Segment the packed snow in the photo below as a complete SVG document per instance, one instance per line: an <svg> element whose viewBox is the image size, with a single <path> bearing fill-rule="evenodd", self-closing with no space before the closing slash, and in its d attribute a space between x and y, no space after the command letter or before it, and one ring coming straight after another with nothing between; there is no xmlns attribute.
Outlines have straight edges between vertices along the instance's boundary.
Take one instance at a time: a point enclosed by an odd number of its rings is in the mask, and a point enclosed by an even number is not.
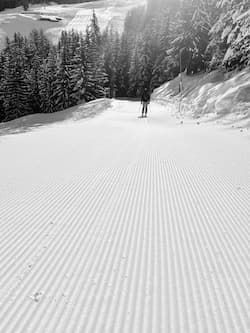
<svg viewBox="0 0 250 333"><path fill-rule="evenodd" d="M32 115L1 125L0 134L0 332L17 333L29 332L44 333L120 332L189 333L199 332L218 333L249 333L249 273L247 268L249 261L250 173L250 153L249 136L239 131L229 130L212 122L198 121L188 118L178 119L172 104L151 103L149 118L139 119L141 106L138 102L103 99L50 115Z"/></svg>

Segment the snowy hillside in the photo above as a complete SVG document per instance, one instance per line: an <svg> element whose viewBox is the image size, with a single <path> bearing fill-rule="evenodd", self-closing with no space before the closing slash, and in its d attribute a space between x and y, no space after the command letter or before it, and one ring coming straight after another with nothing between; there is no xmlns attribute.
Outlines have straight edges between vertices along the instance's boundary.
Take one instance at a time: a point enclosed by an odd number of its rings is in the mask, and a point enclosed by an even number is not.
<svg viewBox="0 0 250 333"><path fill-rule="evenodd" d="M116 30L120 32L123 30L124 20L128 11L133 8L139 6L146 4L146 0L102 0L100 1L87 3L81 6L74 18L71 20L67 26L67 30L74 29L80 31L84 31L83 27L86 27L92 14L93 9L94 9L98 18L100 26L102 30L108 26L112 26Z"/></svg>
<svg viewBox="0 0 250 333"><path fill-rule="evenodd" d="M154 92L154 98L159 101L167 103L176 102L181 100L181 111L183 115L190 115L197 118L203 117L204 118L214 119L223 123L239 127L250 128L250 67L240 72L235 72L224 74L218 71L191 76L183 75L183 83L184 89L181 95L179 93L179 85L180 79L178 78L163 85Z"/></svg>
<svg viewBox="0 0 250 333"><path fill-rule="evenodd" d="M43 29L52 40L56 42L62 30L69 30L74 29L78 31L85 31L92 15L93 9L94 9L98 17L101 29L112 25L117 31L122 31L125 17L128 11L133 8L141 5L145 5L146 0L102 0L92 2L62 5L56 4L46 5L48 4L30 6L29 11L24 13L21 7L14 9L9 9L0 13L0 49L3 47L6 36L12 38L15 32L19 32L26 35L34 29ZM59 22L40 21L39 19L40 15L55 16L63 18L63 20Z"/></svg>
<svg viewBox="0 0 250 333"><path fill-rule="evenodd" d="M170 109L152 102L149 119L138 119L140 105L136 102L101 100L51 115L32 115L2 125L0 141L0 333L80 333L84 332L103 333L147 333L193 333L197 332L220 333L248 333L248 306L249 302L247 265L249 254L250 147L248 138L243 133L225 130L211 124L196 125L196 121L181 125L170 114Z"/></svg>

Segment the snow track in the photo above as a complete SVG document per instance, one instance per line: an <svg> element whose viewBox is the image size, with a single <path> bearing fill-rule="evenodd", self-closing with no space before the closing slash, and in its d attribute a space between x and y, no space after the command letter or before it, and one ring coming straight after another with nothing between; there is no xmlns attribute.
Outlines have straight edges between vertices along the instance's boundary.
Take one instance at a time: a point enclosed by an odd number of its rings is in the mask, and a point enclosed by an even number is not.
<svg viewBox="0 0 250 333"><path fill-rule="evenodd" d="M0 308L0 333L47 332L56 333L109 332L130 332L175 333L180 332L249 333L249 276L250 166L249 138L238 132L230 131L204 123L199 126L191 122L181 125L162 107L152 103L152 113L149 119L137 119L138 103L115 101L110 109L93 119L68 122L59 125L47 126L22 134L0 136Z"/></svg>

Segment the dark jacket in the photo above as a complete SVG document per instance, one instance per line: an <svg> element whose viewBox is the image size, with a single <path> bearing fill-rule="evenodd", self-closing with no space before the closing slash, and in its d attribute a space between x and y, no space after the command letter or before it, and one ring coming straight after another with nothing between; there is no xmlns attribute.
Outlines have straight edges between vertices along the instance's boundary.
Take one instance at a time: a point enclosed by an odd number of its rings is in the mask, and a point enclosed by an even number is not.
<svg viewBox="0 0 250 333"><path fill-rule="evenodd" d="M141 102L150 102L150 94L146 91L144 91L141 97Z"/></svg>

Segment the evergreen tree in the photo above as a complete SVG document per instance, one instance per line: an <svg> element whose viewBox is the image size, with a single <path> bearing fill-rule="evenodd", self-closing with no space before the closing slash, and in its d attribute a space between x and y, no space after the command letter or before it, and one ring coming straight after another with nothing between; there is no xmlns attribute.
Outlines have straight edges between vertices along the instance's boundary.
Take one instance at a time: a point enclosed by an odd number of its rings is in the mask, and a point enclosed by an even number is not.
<svg viewBox="0 0 250 333"><path fill-rule="evenodd" d="M93 15L90 26L87 28L86 35L86 59L85 82L85 99L88 101L96 98L100 98L105 96L105 86L107 82L107 75L105 71L104 64L104 57L102 52L100 31L95 13L93 11Z"/></svg>
<svg viewBox="0 0 250 333"><path fill-rule="evenodd" d="M32 113L41 113L42 109L41 100L41 94L40 90L42 73L42 68L41 64L42 62L38 54L37 54L33 56L32 62L31 69L28 75L28 80L30 88L29 87L30 94L29 98L30 102L30 106L32 110Z"/></svg>
<svg viewBox="0 0 250 333"><path fill-rule="evenodd" d="M149 36L146 32L140 36L137 41L132 58L129 74L130 76L130 86L129 93L132 97L134 95L136 96L141 93L143 87L151 88L151 82L153 67L153 60L152 53L153 49L150 44Z"/></svg>
<svg viewBox="0 0 250 333"><path fill-rule="evenodd" d="M56 92L57 98L56 104L57 110L62 110L70 107L77 104L78 100L76 96L76 75L75 68L69 56L68 48L63 47L60 54L59 61L59 66L57 76Z"/></svg>
<svg viewBox="0 0 250 333"><path fill-rule="evenodd" d="M39 30L33 30L30 34L29 39L31 48L33 49L36 54L39 54L39 57L45 59L47 58L50 51L51 45L50 41L48 39L45 35L43 31L44 30L37 31Z"/></svg>
<svg viewBox="0 0 250 333"><path fill-rule="evenodd" d="M3 93L4 87L6 83L4 76L4 59L3 55L0 55L0 122L3 121L5 117L3 104L4 102L4 97Z"/></svg>
<svg viewBox="0 0 250 333"><path fill-rule="evenodd" d="M92 43L94 43L99 49L101 46L101 34L99 25L97 17L95 13L95 11L93 11L91 22L89 27L90 29L90 36Z"/></svg>
<svg viewBox="0 0 250 333"><path fill-rule="evenodd" d="M142 79L141 74L139 70L140 62L140 53L139 48L142 44L142 40L138 36L138 39L133 51L130 64L129 73L129 88L128 93L127 91L128 96L134 97L139 95L141 86L142 84Z"/></svg>
<svg viewBox="0 0 250 333"><path fill-rule="evenodd" d="M224 66L227 68L232 69L238 67L243 67L249 64L250 50L249 46L250 46L250 4L248 0L219 0L217 4L218 9L220 12L219 18L211 29L211 40L208 49L213 55L212 62L212 67L220 65Z"/></svg>
<svg viewBox="0 0 250 333"><path fill-rule="evenodd" d="M115 33L112 28L107 28L102 37L103 48L104 52L104 62L105 72L107 73L108 79L107 85L109 89L111 98L115 96L117 91L117 84L118 64L118 60L120 45L120 39L118 33Z"/></svg>
<svg viewBox="0 0 250 333"><path fill-rule="evenodd" d="M57 93L57 83L58 85L57 76L57 55L56 50L53 46L50 51L47 60L44 60L43 64L41 68L40 95L41 93L41 107L43 112L47 113L51 113L56 111L57 101L58 100Z"/></svg>
<svg viewBox="0 0 250 333"><path fill-rule="evenodd" d="M129 72L131 61L132 56L128 38L124 33L121 39L120 44L120 48L118 52L117 68L116 83L117 90L117 94L119 97L128 96L129 90L130 81L129 78Z"/></svg>
<svg viewBox="0 0 250 333"><path fill-rule="evenodd" d="M25 71L25 59L23 50L19 46L15 40L9 47L9 52L5 54L5 59L3 73L5 80L2 92L4 97L3 105L4 111L4 120L11 120L16 118L30 113L31 111L29 101L29 95L30 93L28 80L27 75Z"/></svg>

